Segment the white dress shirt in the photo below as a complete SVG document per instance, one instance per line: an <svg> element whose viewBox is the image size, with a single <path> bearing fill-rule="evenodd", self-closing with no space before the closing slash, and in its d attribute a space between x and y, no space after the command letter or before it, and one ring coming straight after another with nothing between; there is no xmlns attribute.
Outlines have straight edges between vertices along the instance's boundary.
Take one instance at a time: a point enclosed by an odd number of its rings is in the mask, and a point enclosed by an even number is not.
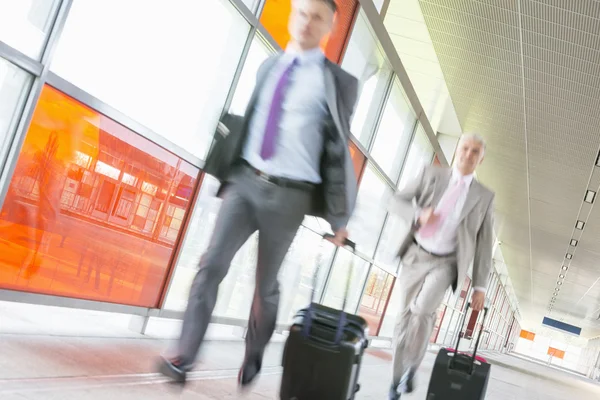
<svg viewBox="0 0 600 400"><path fill-rule="evenodd" d="M325 57L320 48L301 52L289 47L270 72L259 95L250 124L248 137L243 153L243 158L255 168L274 176L302 181L306 181L317 184L321 182L320 169L320 162L323 149L323 122L327 112L324 75ZM299 62L291 73L289 85L286 89L274 155L265 161L260 155L263 139L275 89L283 73L295 58Z"/></svg>
<svg viewBox="0 0 600 400"><path fill-rule="evenodd" d="M435 254L449 254L455 252L457 248L458 229L460 221L461 214L465 204L470 186L474 178L473 174L462 176L456 168L453 168L451 178L448 187L440 200L439 205L443 203L444 199L448 194L448 188L452 187L457 183L459 179L462 179L466 188L459 196L452 211L443 221L435 233L429 237L422 237L417 231L415 234L415 239L423 249ZM477 287L473 287L474 290L485 292L487 288Z"/></svg>

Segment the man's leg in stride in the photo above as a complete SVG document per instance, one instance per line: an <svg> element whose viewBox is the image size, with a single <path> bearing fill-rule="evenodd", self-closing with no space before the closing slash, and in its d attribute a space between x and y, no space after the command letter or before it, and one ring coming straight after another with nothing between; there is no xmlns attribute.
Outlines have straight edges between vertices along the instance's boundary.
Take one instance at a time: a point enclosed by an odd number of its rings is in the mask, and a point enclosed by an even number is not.
<svg viewBox="0 0 600 400"><path fill-rule="evenodd" d="M403 265L398 281L404 288L401 298L402 304L398 317L395 335L395 345L393 369L393 382L392 386L395 390L401 383L405 385L402 391L412 392L412 379L415 372L424 358L432 331L436 312L443 299L447 289L455 278L456 272L452 259L435 258L417 249L410 249L413 253L411 259Z"/></svg>
<svg viewBox="0 0 600 400"><path fill-rule="evenodd" d="M194 363L203 340L217 300L218 288L228 271L233 258L237 252L257 228L255 213L248 199L248 190L252 190L250 183L241 178L227 188L209 245L207 250L201 259L199 269L195 277L190 290L188 304L184 316L181 334L174 356L170 358L170 363L177 368L174 374L170 369L169 361L165 360L166 364L160 368L163 373L179 381L185 380L185 371L190 370Z"/></svg>
<svg viewBox="0 0 600 400"><path fill-rule="evenodd" d="M250 383L261 369L262 359L265 349L272 335L276 325L280 293L279 289L278 274L285 257L295 237L310 204L312 193L300 190L274 186L263 188L263 195L256 206L258 210L259 236L258 263L256 271L256 285L250 315L248 329L246 337L246 354L243 367L240 372L239 382L243 385Z"/></svg>

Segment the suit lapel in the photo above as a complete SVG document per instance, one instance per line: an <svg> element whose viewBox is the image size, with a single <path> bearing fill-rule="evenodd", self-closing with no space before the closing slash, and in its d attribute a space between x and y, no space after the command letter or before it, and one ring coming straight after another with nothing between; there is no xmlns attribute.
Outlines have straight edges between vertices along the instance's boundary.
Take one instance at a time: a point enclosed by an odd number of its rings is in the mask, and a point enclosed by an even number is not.
<svg viewBox="0 0 600 400"><path fill-rule="evenodd" d="M330 61L326 59L325 62L324 74L325 90L326 101L331 114L338 131L339 135L345 140L343 131L339 116L337 97L336 83L335 78L330 65Z"/></svg>
<svg viewBox="0 0 600 400"><path fill-rule="evenodd" d="M462 210L460 218L459 223L463 221L469 213L477 203L481 197L481 185L475 180L473 180L468 192L466 200Z"/></svg>
<svg viewBox="0 0 600 400"><path fill-rule="evenodd" d="M434 191L432 201L432 206L435 207L438 205L449 184L451 177L451 169L448 169L441 174L437 177L433 187Z"/></svg>

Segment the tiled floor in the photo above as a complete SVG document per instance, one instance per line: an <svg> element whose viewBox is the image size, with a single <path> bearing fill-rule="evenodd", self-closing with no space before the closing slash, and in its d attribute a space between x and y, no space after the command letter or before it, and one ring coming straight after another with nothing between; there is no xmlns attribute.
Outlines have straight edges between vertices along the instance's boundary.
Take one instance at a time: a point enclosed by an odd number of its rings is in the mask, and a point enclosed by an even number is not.
<svg viewBox="0 0 600 400"><path fill-rule="evenodd" d="M131 338L127 339L3 334L0 338L0 400L47 399L67 400L96 399L122 400L137 399L151 400L180 399L276 399L280 376L279 362L282 343L272 343L266 355L264 373L252 393L242 395L236 391L235 378L243 352L243 342L207 342L197 372L193 373L193 379L183 392L177 390L153 372L153 359L169 344L165 340ZM600 398L600 385L581 378L520 359L502 355L485 355L494 363L486 400L519 400L528 399L561 400L570 398L588 400ZM365 358L360 380L363 387L356 399L385 399L389 380L389 353L376 349ZM429 376L435 355L428 353L418 376L417 391L404 399L425 399Z"/></svg>

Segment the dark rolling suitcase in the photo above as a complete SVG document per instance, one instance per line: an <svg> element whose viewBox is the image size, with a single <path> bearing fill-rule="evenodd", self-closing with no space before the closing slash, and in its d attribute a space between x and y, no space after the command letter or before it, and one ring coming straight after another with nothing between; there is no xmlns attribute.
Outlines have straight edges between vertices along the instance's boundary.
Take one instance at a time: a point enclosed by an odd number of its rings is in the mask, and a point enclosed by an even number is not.
<svg viewBox="0 0 600 400"><path fill-rule="evenodd" d="M309 307L301 310L296 314L285 345L282 362L283 370L280 392L280 399L285 400L352 400L359 389L358 378L363 354L367 344L368 324L362 317L344 312L353 269L349 270L342 309L338 310L314 302L315 288L319 269L317 265L314 281L311 302ZM355 251L355 244L347 240L346 245Z"/></svg>
<svg viewBox="0 0 600 400"><path fill-rule="evenodd" d="M491 364L476 359L476 355L483 330L483 326L488 312L487 306L484 310L484 316L475 346L472 355L458 353L461 336L459 332L456 348L452 350L444 348L439 351L432 372L426 400L477 400L484 399L486 392L491 370ZM465 312L461 326L462 328L467 313Z"/></svg>

